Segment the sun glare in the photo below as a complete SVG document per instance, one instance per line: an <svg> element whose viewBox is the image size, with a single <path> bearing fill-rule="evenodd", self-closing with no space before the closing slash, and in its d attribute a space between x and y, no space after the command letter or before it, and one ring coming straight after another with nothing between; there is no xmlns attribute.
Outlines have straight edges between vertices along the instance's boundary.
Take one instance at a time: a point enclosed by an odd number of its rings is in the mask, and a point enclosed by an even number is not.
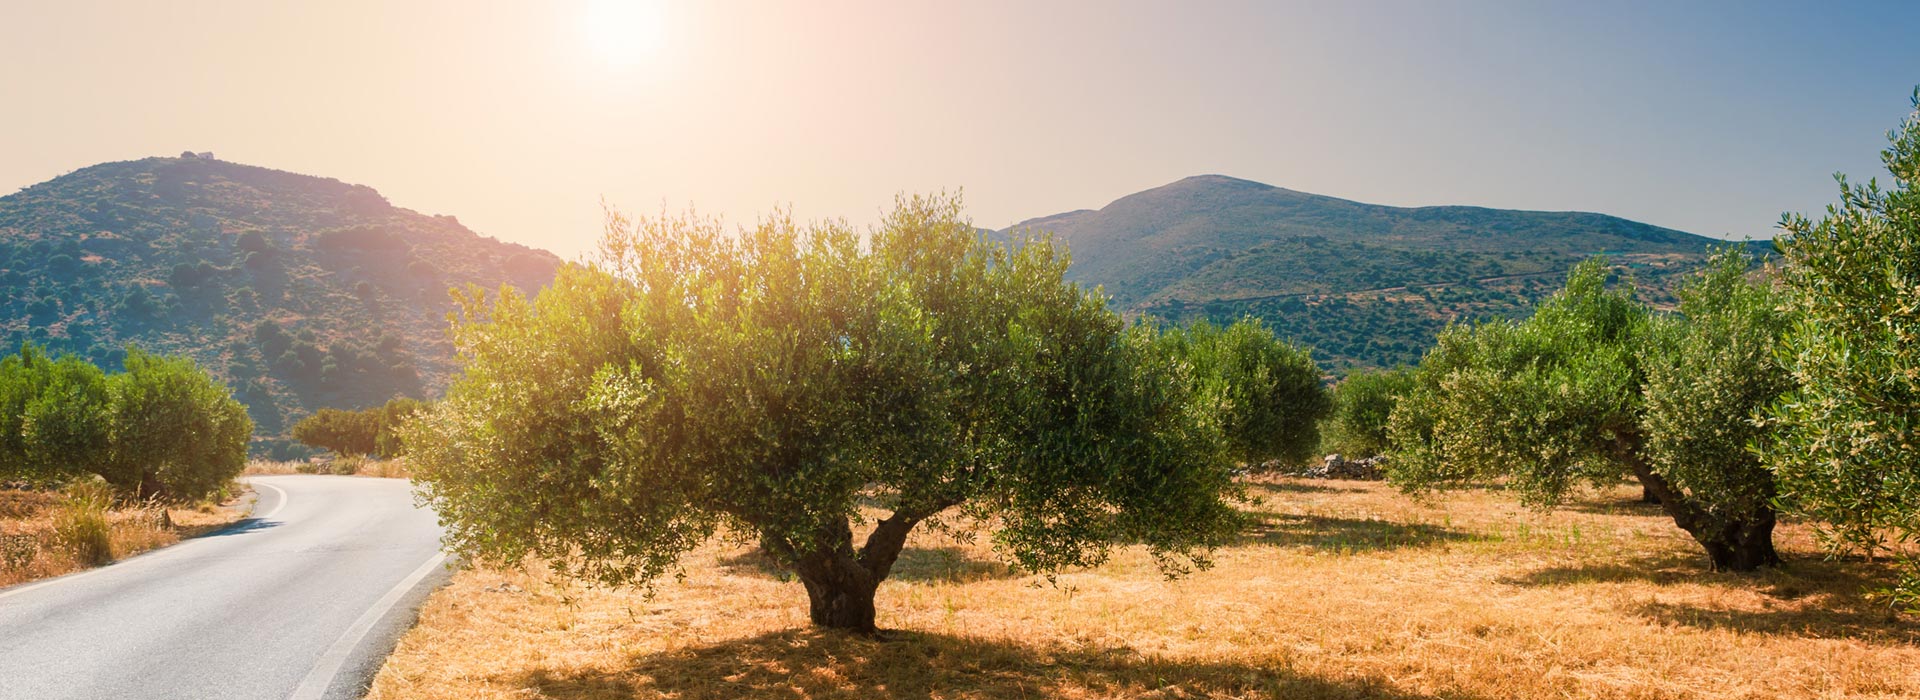
<svg viewBox="0 0 1920 700"><path fill-rule="evenodd" d="M657 50L663 38L662 9L659 0L589 0L581 17L581 31L586 48L600 61L615 66L630 66L640 63Z"/></svg>

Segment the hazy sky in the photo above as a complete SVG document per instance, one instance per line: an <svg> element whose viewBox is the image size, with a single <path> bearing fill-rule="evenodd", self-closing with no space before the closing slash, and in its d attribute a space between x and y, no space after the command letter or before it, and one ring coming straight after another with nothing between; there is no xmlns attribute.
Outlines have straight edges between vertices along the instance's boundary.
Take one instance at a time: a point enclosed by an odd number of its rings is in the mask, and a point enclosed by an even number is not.
<svg viewBox="0 0 1920 700"><path fill-rule="evenodd" d="M977 224L996 227L1063 210L1087 208L1189 175L1216 172L1321 194L1394 205L1458 204L1603 212L1708 235L1768 237L1782 210L1818 210L1835 197L1831 173L1882 174L1877 157L1920 75L1920 3L1699 4L1675 2L884 2L538 2L329 0L325 2L0 0L0 193L97 162L210 150L223 159L371 184L399 206L455 216L482 233L576 255L598 237L601 201L645 212L692 207L742 223L788 203L800 217L872 222L896 192L963 188Z"/></svg>

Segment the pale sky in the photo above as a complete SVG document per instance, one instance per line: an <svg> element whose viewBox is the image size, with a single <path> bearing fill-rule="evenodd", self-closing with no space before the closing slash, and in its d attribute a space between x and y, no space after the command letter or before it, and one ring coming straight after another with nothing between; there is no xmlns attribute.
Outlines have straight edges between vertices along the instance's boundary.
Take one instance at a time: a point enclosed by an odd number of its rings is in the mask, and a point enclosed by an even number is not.
<svg viewBox="0 0 1920 700"><path fill-rule="evenodd" d="M598 238L601 200L641 213L690 207L744 224L788 204L801 217L873 222L896 193L963 189L977 224L997 228L1031 217L1088 207L1193 174L1218 173L1372 203L1598 211L1712 236L1766 238L1783 210L1815 211L1834 199L1833 172L1885 176L1876 158L1920 76L1920 3L1705 4L1657 2L750 2L224 1L0 0L0 193L99 162L209 150L228 160L370 184L399 206L456 217L481 233L577 256Z"/></svg>

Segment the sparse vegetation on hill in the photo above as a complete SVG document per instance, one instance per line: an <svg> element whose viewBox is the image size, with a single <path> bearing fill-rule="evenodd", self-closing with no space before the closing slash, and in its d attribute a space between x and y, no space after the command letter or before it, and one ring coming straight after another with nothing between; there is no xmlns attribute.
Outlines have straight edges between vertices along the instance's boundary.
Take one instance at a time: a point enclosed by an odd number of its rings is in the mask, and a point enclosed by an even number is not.
<svg viewBox="0 0 1920 700"><path fill-rule="evenodd" d="M444 332L449 286L510 284L532 290L548 281L559 261L552 254L476 235L450 217L424 215L392 206L370 187L203 158L151 158L95 165L0 198L0 338L16 344L24 339L82 356L103 367L118 368L130 341L163 353L190 357L237 390L259 428L256 453L288 455L301 450L287 434L293 421L322 407L355 408L378 405L395 396L429 397L445 384L452 363Z"/></svg>
<svg viewBox="0 0 1920 700"><path fill-rule="evenodd" d="M1053 232L1073 253L1069 278L1104 288L1123 312L1185 324L1201 318L1223 323L1249 316L1261 319L1278 333L1312 348L1323 364L1338 371L1414 364L1449 321L1523 317L1580 261L1603 252L1618 265L1617 273L1635 276L1652 303L1670 306L1673 280L1701 267L1712 239L1598 214L1499 210L1471 207L1390 208L1298 192L1211 174L1194 177L1124 197L1099 210L1074 212L1025 221L1009 231L1031 228Z"/></svg>

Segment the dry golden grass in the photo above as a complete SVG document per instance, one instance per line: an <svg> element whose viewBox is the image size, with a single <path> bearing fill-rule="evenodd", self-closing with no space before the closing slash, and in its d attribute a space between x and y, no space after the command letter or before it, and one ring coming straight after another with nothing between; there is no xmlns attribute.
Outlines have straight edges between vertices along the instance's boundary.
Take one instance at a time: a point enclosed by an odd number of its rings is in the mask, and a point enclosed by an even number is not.
<svg viewBox="0 0 1920 700"><path fill-rule="evenodd" d="M0 587L71 573L87 566L61 543L55 532L56 509L62 497L58 492L0 490ZM252 496L244 494L222 503L205 503L190 507L166 507L154 505L123 506L108 513L110 551L116 560L172 544L222 527L246 516Z"/></svg>
<svg viewBox="0 0 1920 700"><path fill-rule="evenodd" d="M1179 581L1163 581L1144 552L1126 551L1101 568L1062 575L1057 588L995 564L982 544L922 532L879 594L879 623L892 630L884 642L809 628L800 584L781 582L752 552L715 544L689 559L684 582L663 581L656 595L550 584L539 571L467 570L434 596L374 682L373 698L1292 698L1920 698L1920 625L1893 617L1858 594L1866 580L1884 573L1864 561L1823 562L1805 530L1788 525L1779 539L1789 567L1753 576L1707 573L1694 545L1629 488L1601 495L1549 515L1525 511L1500 494L1468 491L1419 504L1380 484L1276 479L1257 483L1259 526L1218 555L1216 568Z"/></svg>
<svg viewBox="0 0 1920 700"><path fill-rule="evenodd" d="M254 460L249 462L243 473L249 475L321 474L407 479L411 477L405 460L397 458L384 460L359 457L339 457L328 461L288 461Z"/></svg>

